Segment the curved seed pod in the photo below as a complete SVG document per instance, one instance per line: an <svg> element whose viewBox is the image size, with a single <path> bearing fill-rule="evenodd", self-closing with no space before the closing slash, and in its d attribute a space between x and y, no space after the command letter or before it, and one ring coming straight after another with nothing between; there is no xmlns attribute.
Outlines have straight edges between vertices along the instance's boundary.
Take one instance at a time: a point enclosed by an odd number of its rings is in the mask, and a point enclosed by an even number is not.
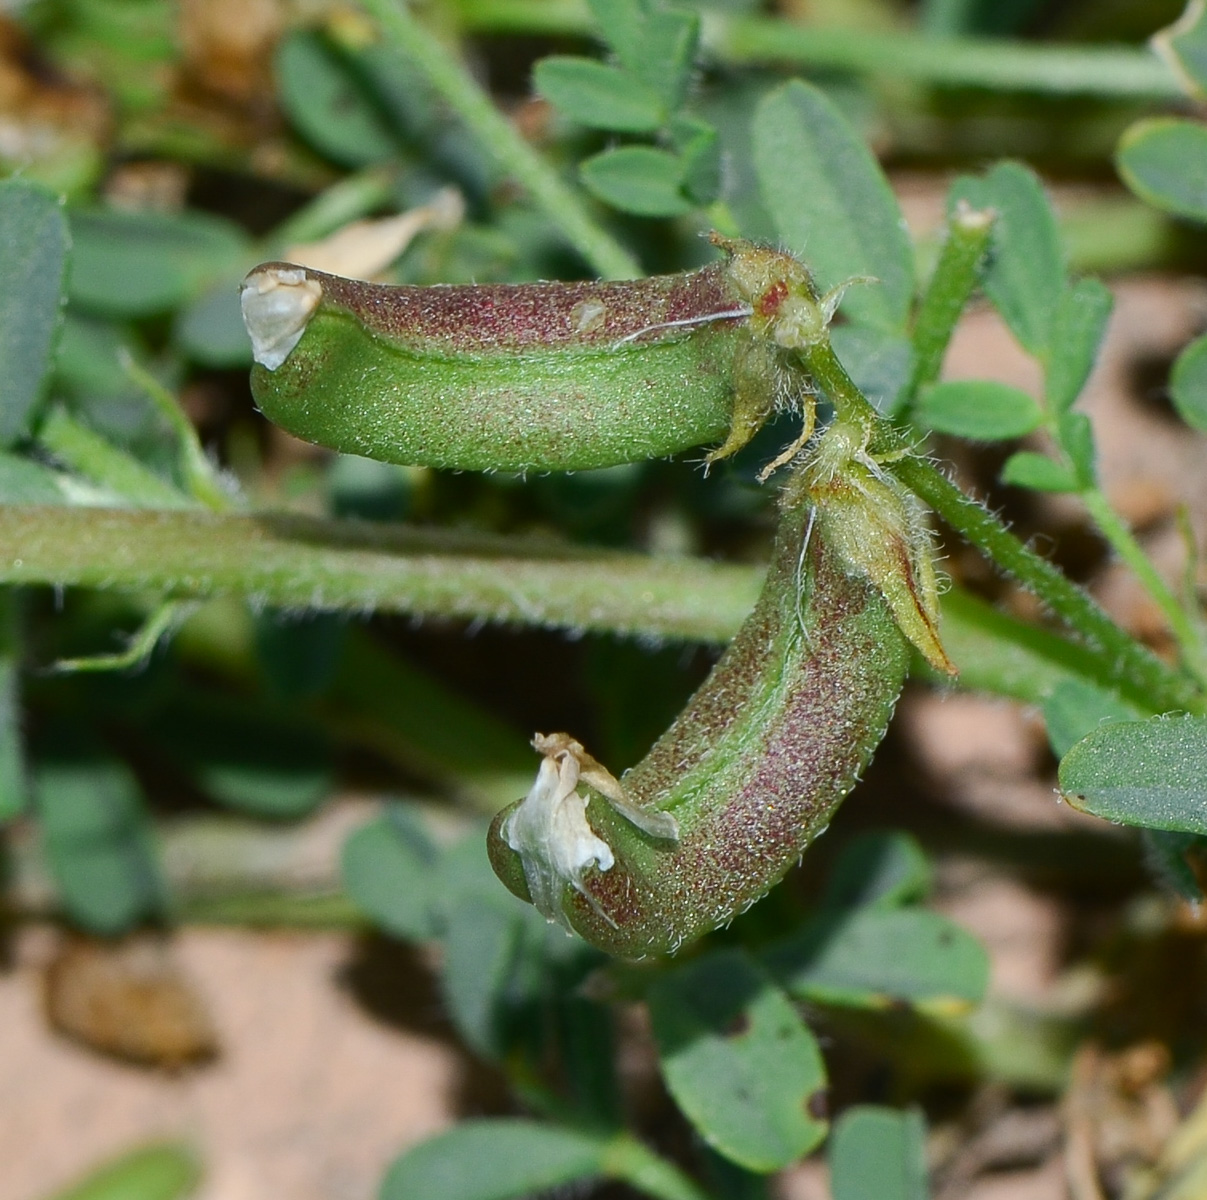
<svg viewBox="0 0 1207 1200"><path fill-rule="evenodd" d="M806 391L804 373L768 330L775 311L758 307L764 291L787 294L785 279L807 278L806 268L786 254L742 242L717 240L728 259L693 272L634 281L426 287L377 285L283 263L263 264L245 279L240 297L256 360L251 377L253 394L267 417L304 440L387 461L475 470L563 470L595 468L666 455L728 436L712 459L729 455L751 438L776 404L800 404Z"/></svg>
<svg viewBox="0 0 1207 1200"><path fill-rule="evenodd" d="M721 438L729 428L735 343L743 336L742 310L720 264L692 273L630 282L389 288L281 264L257 267L243 286L243 307L258 361L252 372L252 392L267 417L306 440L382 460L469 469L583 469L660 456Z"/></svg>
<svg viewBox="0 0 1207 1200"><path fill-rule="evenodd" d="M492 824L487 844L496 873L511 890L611 954L632 957L667 954L722 924L765 894L826 826L884 734L907 668L907 646L880 591L835 548L808 500L784 508L770 569L757 605L709 677L646 758L617 783L570 738L558 734L535 742L545 757L530 796L500 813Z"/></svg>

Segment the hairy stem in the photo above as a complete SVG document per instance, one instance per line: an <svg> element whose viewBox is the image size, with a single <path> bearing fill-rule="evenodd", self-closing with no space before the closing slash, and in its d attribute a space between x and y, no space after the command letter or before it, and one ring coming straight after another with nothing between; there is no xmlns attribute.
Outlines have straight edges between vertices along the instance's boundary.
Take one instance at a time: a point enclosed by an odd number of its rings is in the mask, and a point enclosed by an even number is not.
<svg viewBox="0 0 1207 1200"><path fill-rule="evenodd" d="M272 514L230 515L198 511L158 512L0 506L0 582L117 588L160 592L175 600L241 594L260 604L288 609L401 612L415 615L708 641L727 640L753 605L758 592L759 572L745 567L581 549L542 542Z"/></svg>
<svg viewBox="0 0 1207 1200"><path fill-rule="evenodd" d="M912 455L892 464L898 478L947 522L1003 570L1032 591L1081 638L1097 649L1111 666L1110 679L1120 684L1129 683L1147 692L1155 709L1203 711L1203 698L1191 680L1168 667L1120 627L1083 590L1012 534L997 517L957 488L930 462Z"/></svg>
<svg viewBox="0 0 1207 1200"><path fill-rule="evenodd" d="M905 409L920 389L932 383L938 378L951 336L977 281L977 268L989 244L994 214L990 211L977 211L962 203L948 220L946 240L933 274L919 306L913 331L914 367L902 405Z"/></svg>
<svg viewBox="0 0 1207 1200"><path fill-rule="evenodd" d="M1099 530L1119 556L1135 574L1159 608L1180 648L1186 664L1199 678L1203 678L1205 668L1202 638L1192 619L1169 587L1161 577L1122 519L1099 489L1091 488L1081 493L1081 497Z"/></svg>
<svg viewBox="0 0 1207 1200"><path fill-rule="evenodd" d="M431 86L468 126L489 154L530 193L534 200L559 227L568 240L600 276L607 278L632 278L642 274L639 263L625 249L592 220L579 197L559 177L535 149L526 142L440 41L417 23L401 0L361 0L363 8L376 20L384 34L425 77Z"/></svg>
<svg viewBox="0 0 1207 1200"><path fill-rule="evenodd" d="M715 12L704 23L704 47L713 56L729 63L783 62L862 74L882 75L947 86L971 86L1040 93L1168 100L1181 98L1183 93L1170 68L1149 50L1093 46L1046 46L1002 39L927 36L902 30L884 33L797 23L761 16L726 16ZM594 29L585 5L547 0L459 0L458 11L462 25L469 30L487 32L590 34Z"/></svg>
<svg viewBox="0 0 1207 1200"><path fill-rule="evenodd" d="M836 417L866 429L868 449L907 487L1004 572L1036 594L1082 640L1099 652L1108 663L1108 677L1116 686L1137 688L1147 695L1156 711L1175 710L1204 711L1204 695L1190 678L1170 668L1113 621L1091 597L1054 566L1026 546L991 512L957 488L929 461L910 451L906 433L888 423L865 399L838 360L826 338L801 348L800 355L819 390L834 404Z"/></svg>

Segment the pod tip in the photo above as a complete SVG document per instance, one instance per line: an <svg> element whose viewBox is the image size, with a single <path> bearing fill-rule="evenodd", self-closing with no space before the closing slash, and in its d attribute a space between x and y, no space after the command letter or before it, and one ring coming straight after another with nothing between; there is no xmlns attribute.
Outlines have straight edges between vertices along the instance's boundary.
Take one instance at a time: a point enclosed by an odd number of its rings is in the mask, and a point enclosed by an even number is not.
<svg viewBox="0 0 1207 1200"><path fill-rule="evenodd" d="M301 338L322 296L322 287L304 268L272 265L257 267L242 282L240 299L244 322L252 342L254 360L272 372L281 366Z"/></svg>

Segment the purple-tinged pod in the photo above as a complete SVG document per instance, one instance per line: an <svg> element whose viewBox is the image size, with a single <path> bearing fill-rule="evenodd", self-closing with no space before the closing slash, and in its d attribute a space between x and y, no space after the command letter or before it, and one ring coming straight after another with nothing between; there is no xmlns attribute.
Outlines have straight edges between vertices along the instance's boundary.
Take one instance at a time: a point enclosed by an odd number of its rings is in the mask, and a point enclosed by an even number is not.
<svg viewBox="0 0 1207 1200"><path fill-rule="evenodd" d="M768 892L824 828L883 738L909 662L906 643L879 588L835 547L810 498L784 508L770 568L758 604L704 684L643 761L617 781L566 735L553 735L535 742L544 759L530 794L495 817L487 842L495 871L513 892L609 953L630 958L669 954L732 918Z"/></svg>
<svg viewBox="0 0 1207 1200"><path fill-rule="evenodd" d="M693 272L634 281L397 287L355 281L284 263L263 264L244 280L241 301L256 361L251 378L253 394L267 417L304 440L387 461L474 470L555 470L590 469L666 455L725 439L707 460L724 458L746 444L776 408L798 409L812 429L812 395L797 349L801 310L823 321L809 271L790 255L747 242L713 237L726 259Z"/></svg>
<svg viewBox="0 0 1207 1200"><path fill-rule="evenodd" d="M267 417L300 438L347 452L394 462L480 470L585 469L662 456L723 438L730 427L735 356L744 338L746 310L722 262L694 272L635 281L427 287L377 285L281 263L258 266L243 283L242 304L256 359L251 378L254 397Z"/></svg>

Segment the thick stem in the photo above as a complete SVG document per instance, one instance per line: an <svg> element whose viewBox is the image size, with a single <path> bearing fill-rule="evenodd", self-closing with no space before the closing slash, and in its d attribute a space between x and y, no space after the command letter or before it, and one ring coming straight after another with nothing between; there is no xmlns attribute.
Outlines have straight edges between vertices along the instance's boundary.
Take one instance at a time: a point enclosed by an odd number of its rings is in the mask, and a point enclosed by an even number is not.
<svg viewBox="0 0 1207 1200"><path fill-rule="evenodd" d="M175 600L241 594L262 605L297 610L377 611L681 639L726 641L756 601L760 573L741 566L590 550L531 541L274 514L238 516L195 511L163 512L0 506L0 583L49 584L155 591Z"/></svg>
<svg viewBox="0 0 1207 1200"><path fill-rule="evenodd" d="M999 519L952 484L931 462L909 455L891 466L895 475L958 532L1008 574L1032 591L1081 638L1101 652L1111 666L1110 679L1142 688L1149 695L1156 710L1204 711L1203 697L1192 681L1170 668L1115 623L1086 592L1070 581L1060 570L1027 547L1004 526Z"/></svg>
<svg viewBox="0 0 1207 1200"><path fill-rule="evenodd" d="M972 86L1038 93L1174 100L1184 95L1171 69L1154 54L1142 49L1088 46L1047 46L996 38L932 37L906 31L880 32L790 22L767 17L710 15L704 26L704 46L713 56L729 63L782 62L862 74L880 75L948 86ZM463 27L475 31L590 35L595 30L585 6L541 0L458 0L458 12Z"/></svg>
<svg viewBox="0 0 1207 1200"><path fill-rule="evenodd" d="M385 35L425 77L430 85L467 125L487 152L530 193L535 201L563 232L568 240L600 276L607 278L634 278L643 274L637 261L591 219L581 201L495 107L494 103L439 41L417 23L401 0L361 0L363 6L377 22Z"/></svg>
<svg viewBox="0 0 1207 1200"><path fill-rule="evenodd" d="M975 210L962 203L948 220L946 239L940 257L917 312L913 333L914 367L902 405L905 409L920 389L938 379L946 351L957 322L977 282L977 267L989 244L994 216L993 212Z"/></svg>

